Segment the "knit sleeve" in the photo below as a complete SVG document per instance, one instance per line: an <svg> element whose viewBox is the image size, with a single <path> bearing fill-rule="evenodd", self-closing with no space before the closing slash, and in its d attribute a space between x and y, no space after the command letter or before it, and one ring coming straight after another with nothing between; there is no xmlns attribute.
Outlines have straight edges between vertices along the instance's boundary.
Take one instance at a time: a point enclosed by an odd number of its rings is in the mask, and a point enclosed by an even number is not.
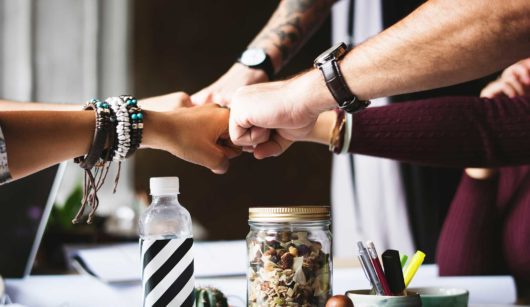
<svg viewBox="0 0 530 307"><path fill-rule="evenodd" d="M354 114L350 152L393 159L406 162L437 166L458 167L488 167L507 166L530 163L530 97L504 98L489 99L474 97L444 97L370 108L358 113Z"/></svg>
<svg viewBox="0 0 530 307"><path fill-rule="evenodd" d="M4 136L0 126L0 184L6 183L10 181L11 180L11 176L9 171L7 157L7 150Z"/></svg>

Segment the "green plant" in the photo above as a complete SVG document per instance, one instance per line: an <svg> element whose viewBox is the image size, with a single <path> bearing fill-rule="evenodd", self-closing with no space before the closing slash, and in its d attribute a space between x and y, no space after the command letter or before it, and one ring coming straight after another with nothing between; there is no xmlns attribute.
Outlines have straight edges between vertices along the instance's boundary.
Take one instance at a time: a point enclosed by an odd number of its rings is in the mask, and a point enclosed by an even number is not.
<svg viewBox="0 0 530 307"><path fill-rule="evenodd" d="M227 299L221 291L215 288L211 287L199 287L195 289L196 307L228 307Z"/></svg>
<svg viewBox="0 0 530 307"><path fill-rule="evenodd" d="M62 229L68 229L72 228L72 220L76 214L81 204L83 196L83 190L81 184L77 184L74 188L63 204L56 203L54 204L50 218L50 225Z"/></svg>

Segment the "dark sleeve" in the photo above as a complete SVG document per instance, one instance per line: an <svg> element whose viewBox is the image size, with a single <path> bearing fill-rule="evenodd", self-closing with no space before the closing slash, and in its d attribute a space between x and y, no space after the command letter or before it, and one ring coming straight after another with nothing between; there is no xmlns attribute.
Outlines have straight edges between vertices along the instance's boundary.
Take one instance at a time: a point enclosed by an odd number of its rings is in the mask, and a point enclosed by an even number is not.
<svg viewBox="0 0 530 307"><path fill-rule="evenodd" d="M490 167L507 166L530 163L530 97L504 98L489 99L474 97L443 97L370 108L353 115L353 127L350 152L392 159L407 162L437 166L458 167Z"/></svg>
<svg viewBox="0 0 530 307"><path fill-rule="evenodd" d="M476 180L464 174L445 221L437 245L436 259L440 276L471 275L494 275L507 273L503 255L502 233L503 218L496 206L496 202L498 190L498 177L484 180Z"/></svg>

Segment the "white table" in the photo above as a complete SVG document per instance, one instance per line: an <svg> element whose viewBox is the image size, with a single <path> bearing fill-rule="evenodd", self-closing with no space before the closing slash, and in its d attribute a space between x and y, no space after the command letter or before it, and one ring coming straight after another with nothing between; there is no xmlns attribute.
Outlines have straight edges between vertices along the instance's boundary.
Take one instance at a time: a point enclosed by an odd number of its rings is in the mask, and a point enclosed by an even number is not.
<svg viewBox="0 0 530 307"><path fill-rule="evenodd" d="M84 275L58 275L56 276L35 276L20 280L7 279L6 284L7 292L15 302L28 306L42 307L73 306L141 306L141 287L139 282L115 284L108 285L90 276ZM443 278L437 277L437 268L433 266L423 266L410 286L445 286L466 288L470 290L470 300L471 306L509 306L515 299L515 289L512 278L506 276L494 277L451 277ZM225 278L198 278L196 284L215 286L222 290L229 298L230 304L234 306L245 306L246 282L244 277L227 277ZM333 285L334 293L343 293L347 290L352 289L366 288L368 284L360 268L339 268L334 270Z"/></svg>

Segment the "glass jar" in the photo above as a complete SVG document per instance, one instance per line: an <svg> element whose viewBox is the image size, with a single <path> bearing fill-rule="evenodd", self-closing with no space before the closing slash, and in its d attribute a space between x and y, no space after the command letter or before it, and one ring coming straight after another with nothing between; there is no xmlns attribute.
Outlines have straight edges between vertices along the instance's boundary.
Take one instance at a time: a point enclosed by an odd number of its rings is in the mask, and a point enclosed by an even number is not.
<svg viewBox="0 0 530 307"><path fill-rule="evenodd" d="M295 207L254 207L249 209L249 219L250 231L247 237L248 262L249 266L247 276L247 306L324 306L327 300L331 296L332 264L332 237L330 229L331 219L331 212L329 207L317 206L297 206Z"/></svg>

